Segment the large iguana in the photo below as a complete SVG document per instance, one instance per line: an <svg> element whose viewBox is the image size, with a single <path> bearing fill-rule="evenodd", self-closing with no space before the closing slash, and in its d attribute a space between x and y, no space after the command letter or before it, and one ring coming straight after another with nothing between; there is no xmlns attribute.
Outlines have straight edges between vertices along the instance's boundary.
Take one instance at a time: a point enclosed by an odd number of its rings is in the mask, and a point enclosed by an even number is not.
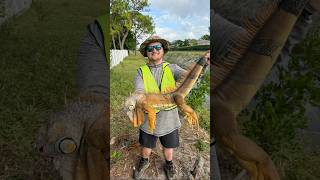
<svg viewBox="0 0 320 180"><path fill-rule="evenodd" d="M53 173L57 179L74 180L105 180L109 179L109 140L109 81L110 73L104 52L103 37L96 22L88 26L89 31L81 42L80 49L78 67L78 83L79 93L78 98L67 103L62 110L52 114L47 121L49 122L42 127L37 139L37 148L44 157L51 157L54 168L52 169Z"/></svg>
<svg viewBox="0 0 320 180"><path fill-rule="evenodd" d="M149 128L151 132L155 129L156 113L156 109L164 109L172 106L177 105L180 110L186 115L186 118L191 126L196 125L198 129L198 117L191 107L187 105L184 99L191 90L208 61L210 55L206 52L205 56L199 59L196 64L193 65L183 79L182 83L176 89L169 93L159 94L148 94L136 93L127 98L125 104L124 110L135 127L136 127L142 124L144 120L144 112L147 112L148 116L149 124Z"/></svg>
<svg viewBox="0 0 320 180"><path fill-rule="evenodd" d="M246 27L246 31L241 31L232 38L223 49L219 54L213 54L214 58L211 68L211 97L212 99L211 106L214 125L211 130L215 136L217 141L223 145L227 150L233 154L240 163L249 173L252 179L280 179L274 164L266 152L252 141L240 133L236 119L238 114L246 107L261 85L274 64L292 29L307 1L305 0L283 0L280 4L273 2L267 7L259 11L255 21L249 20ZM213 26L212 32L220 28ZM219 21L219 17L214 19Z"/></svg>

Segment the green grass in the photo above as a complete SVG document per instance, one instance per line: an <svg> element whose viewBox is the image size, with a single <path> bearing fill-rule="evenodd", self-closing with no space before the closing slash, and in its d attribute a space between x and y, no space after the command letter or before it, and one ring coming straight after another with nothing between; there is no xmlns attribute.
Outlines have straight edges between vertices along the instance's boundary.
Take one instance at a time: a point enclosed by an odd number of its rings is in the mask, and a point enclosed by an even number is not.
<svg viewBox="0 0 320 180"><path fill-rule="evenodd" d="M200 139L198 139L196 144L193 145L201 152L209 149L209 144L205 142Z"/></svg>
<svg viewBox="0 0 320 180"><path fill-rule="evenodd" d="M196 111L198 113L199 117L199 126L206 130L208 132L210 132L210 110L205 108L197 108Z"/></svg>
<svg viewBox="0 0 320 180"><path fill-rule="evenodd" d="M122 155L123 155L121 151L114 151L112 152L110 157L112 162L116 162L117 160L121 159Z"/></svg>
<svg viewBox="0 0 320 180"><path fill-rule="evenodd" d="M0 152L1 156L0 161L0 179L36 179L38 174L36 167L38 167L34 147L34 141L38 128L47 122L47 119L51 111L61 108L64 104L64 99L71 99L76 96L75 80L76 66L80 41L86 30L86 25L91 22L105 11L104 6L105 1L65 0L58 1L50 0L38 0L33 2L31 8L22 15L16 18L12 18L0 27L0 78L0 100L1 104L0 113Z"/></svg>

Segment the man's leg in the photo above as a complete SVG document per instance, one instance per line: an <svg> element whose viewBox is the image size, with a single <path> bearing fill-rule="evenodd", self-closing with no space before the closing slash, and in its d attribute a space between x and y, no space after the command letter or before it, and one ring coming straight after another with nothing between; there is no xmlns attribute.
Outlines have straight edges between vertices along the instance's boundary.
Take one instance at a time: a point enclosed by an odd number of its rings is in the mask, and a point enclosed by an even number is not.
<svg viewBox="0 0 320 180"><path fill-rule="evenodd" d="M146 159L150 157L152 149L151 148L143 147L141 149L141 156Z"/></svg>
<svg viewBox="0 0 320 180"><path fill-rule="evenodd" d="M174 148L165 148L165 146L163 150L164 156L166 161L172 161L173 157L173 152Z"/></svg>
<svg viewBox="0 0 320 180"><path fill-rule="evenodd" d="M168 179L173 179L175 178L176 170L173 163L173 154L174 148L180 147L179 146L179 136L178 129L166 135L159 138L161 143L164 148L163 151L165 159L166 162L164 166L164 170L166 174Z"/></svg>
<svg viewBox="0 0 320 180"><path fill-rule="evenodd" d="M157 137L149 134L141 130L140 129L139 138L139 142L141 146L141 159L140 159L137 167L134 172L134 179L140 179L144 173L144 172L149 166L150 165L149 158L151 154L152 148L153 148L157 145L156 144Z"/></svg>

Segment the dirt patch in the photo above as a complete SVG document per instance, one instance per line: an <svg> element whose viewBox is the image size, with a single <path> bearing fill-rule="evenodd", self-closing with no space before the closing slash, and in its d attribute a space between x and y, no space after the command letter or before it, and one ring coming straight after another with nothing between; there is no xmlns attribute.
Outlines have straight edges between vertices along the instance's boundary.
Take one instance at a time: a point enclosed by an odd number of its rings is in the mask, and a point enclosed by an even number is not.
<svg viewBox="0 0 320 180"><path fill-rule="evenodd" d="M200 128L198 132L191 129L185 122L183 126L180 130L180 147L174 150L174 163L176 166L178 172L177 175L177 179L195 179L191 173L194 169L196 160L200 161L197 165L199 170L200 170L197 174L197 179L208 179L210 171L210 164L209 147L200 152L195 145L200 140L205 143L209 145L209 135L205 131ZM138 142L138 133L134 134L129 134L116 137L112 146L111 144L111 152L117 152L122 156L117 159L113 159L111 162L111 172L110 170L111 179L132 179L133 175L133 171L137 164L140 158L140 146ZM153 149L150 159L150 165L141 179L166 179L163 169L164 161L164 157L162 153L162 148L159 140L155 149Z"/></svg>

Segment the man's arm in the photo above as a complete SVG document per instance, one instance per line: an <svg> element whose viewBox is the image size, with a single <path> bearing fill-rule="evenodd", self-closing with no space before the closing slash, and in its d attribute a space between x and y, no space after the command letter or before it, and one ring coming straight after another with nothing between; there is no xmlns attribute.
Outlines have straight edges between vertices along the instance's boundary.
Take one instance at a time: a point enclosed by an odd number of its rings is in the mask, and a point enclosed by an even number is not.
<svg viewBox="0 0 320 180"><path fill-rule="evenodd" d="M176 64L170 64L170 68L173 74L175 81L177 81L181 80L182 77L183 79L183 76L187 71Z"/></svg>
<svg viewBox="0 0 320 180"><path fill-rule="evenodd" d="M134 79L134 83L135 89L134 93L138 94L143 93L144 93L144 85L142 77L142 74L140 68L139 70L138 68L137 73Z"/></svg>
<svg viewBox="0 0 320 180"><path fill-rule="evenodd" d="M105 55L104 51L103 40L103 36L99 29L98 25L95 23L93 23L88 26L88 30L86 34L82 40L80 44L79 55L78 69L77 84L79 90L80 96L93 95L97 96L102 97L106 100L108 98L109 86L109 67L107 64Z"/></svg>

